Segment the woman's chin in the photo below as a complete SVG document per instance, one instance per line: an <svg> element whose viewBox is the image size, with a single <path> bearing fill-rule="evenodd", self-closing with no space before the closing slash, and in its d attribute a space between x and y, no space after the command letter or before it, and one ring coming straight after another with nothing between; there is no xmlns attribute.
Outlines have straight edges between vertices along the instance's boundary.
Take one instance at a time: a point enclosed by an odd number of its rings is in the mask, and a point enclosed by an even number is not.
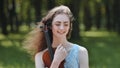
<svg viewBox="0 0 120 68"><path fill-rule="evenodd" d="M66 37L67 36L61 35L57 36L58 39L62 39Z"/></svg>

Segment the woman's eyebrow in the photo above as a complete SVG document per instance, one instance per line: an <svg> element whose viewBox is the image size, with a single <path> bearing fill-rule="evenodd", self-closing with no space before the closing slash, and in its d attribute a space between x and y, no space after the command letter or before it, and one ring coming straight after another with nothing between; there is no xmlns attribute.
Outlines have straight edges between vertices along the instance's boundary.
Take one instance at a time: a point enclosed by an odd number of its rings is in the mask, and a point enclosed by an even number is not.
<svg viewBox="0 0 120 68"><path fill-rule="evenodd" d="M56 21L56 23L62 23L60 21Z"/></svg>
<svg viewBox="0 0 120 68"><path fill-rule="evenodd" d="M68 21L64 21L64 23L70 23Z"/></svg>

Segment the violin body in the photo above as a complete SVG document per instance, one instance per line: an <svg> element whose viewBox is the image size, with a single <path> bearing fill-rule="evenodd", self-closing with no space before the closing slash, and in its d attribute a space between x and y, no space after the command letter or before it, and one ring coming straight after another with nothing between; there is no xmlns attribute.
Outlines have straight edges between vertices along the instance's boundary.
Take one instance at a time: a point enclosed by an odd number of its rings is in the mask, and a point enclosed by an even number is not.
<svg viewBox="0 0 120 68"><path fill-rule="evenodd" d="M51 68L50 67L52 62L51 63L50 54L48 50L45 52L44 53L42 58L45 65L45 67ZM59 64L59 68L64 68L64 62L66 61L62 61L60 65Z"/></svg>
<svg viewBox="0 0 120 68"><path fill-rule="evenodd" d="M51 43L50 38L51 40L49 33L48 25L47 24L43 22L44 24L44 31L47 44L48 50L45 52L44 53L42 58L45 65L45 67L51 68L50 67L52 62L50 61L53 60L53 55L54 57L55 48L54 50L51 46ZM59 66L59 68L64 68L64 59Z"/></svg>

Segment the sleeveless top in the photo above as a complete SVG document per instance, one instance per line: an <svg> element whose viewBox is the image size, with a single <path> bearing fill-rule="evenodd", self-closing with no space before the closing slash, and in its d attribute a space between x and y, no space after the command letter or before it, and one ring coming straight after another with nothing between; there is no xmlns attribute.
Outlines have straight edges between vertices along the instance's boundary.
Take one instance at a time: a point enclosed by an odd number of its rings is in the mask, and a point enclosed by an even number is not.
<svg viewBox="0 0 120 68"><path fill-rule="evenodd" d="M79 48L80 46L76 44L73 44L72 48L70 50L69 54L66 56L64 64L64 68L80 68L79 55ZM46 68L48 68L49 68L49 65L47 65ZM48 63L44 62L47 64L50 64ZM48 67L47 67L47 66L48 66Z"/></svg>
<svg viewBox="0 0 120 68"><path fill-rule="evenodd" d="M80 68L79 55L79 45L75 44L73 44L73 46L70 51L68 55L65 59L64 68Z"/></svg>

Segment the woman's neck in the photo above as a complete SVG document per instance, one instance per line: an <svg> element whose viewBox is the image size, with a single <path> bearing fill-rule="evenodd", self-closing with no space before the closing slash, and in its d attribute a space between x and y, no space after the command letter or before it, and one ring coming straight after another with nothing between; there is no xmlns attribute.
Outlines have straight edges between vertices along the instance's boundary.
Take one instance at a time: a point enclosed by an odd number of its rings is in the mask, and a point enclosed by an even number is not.
<svg viewBox="0 0 120 68"><path fill-rule="evenodd" d="M53 37L52 47L55 48L59 45L62 44L63 45L68 43L67 39L65 38L59 38Z"/></svg>

